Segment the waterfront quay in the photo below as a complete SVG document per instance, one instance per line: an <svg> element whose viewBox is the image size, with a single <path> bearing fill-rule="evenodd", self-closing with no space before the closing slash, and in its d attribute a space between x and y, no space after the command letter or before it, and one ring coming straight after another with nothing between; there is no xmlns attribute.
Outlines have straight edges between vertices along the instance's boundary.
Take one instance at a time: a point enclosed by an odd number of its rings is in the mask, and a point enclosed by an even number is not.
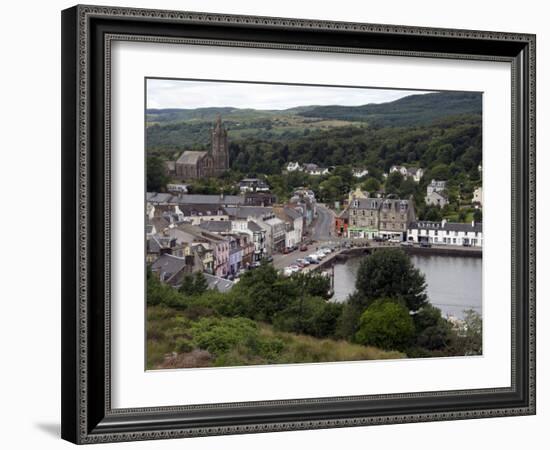
<svg viewBox="0 0 550 450"><path fill-rule="evenodd" d="M364 240L361 242L354 242L354 246L348 247L344 246L341 242L321 242L315 245L310 246L307 251L298 251L283 255L275 255L273 263L276 269L281 269L304 257L313 252L318 248L325 247L330 247L336 250L332 253L328 254L324 259L317 264L313 264L301 270L305 273L330 268L333 264L343 262L352 257L365 256L378 249L383 248L402 248L408 255L432 255L482 258L482 250L478 247L463 247L439 245L433 245L430 247L423 247L416 245L402 245L398 243L383 242L379 242L372 240Z"/></svg>

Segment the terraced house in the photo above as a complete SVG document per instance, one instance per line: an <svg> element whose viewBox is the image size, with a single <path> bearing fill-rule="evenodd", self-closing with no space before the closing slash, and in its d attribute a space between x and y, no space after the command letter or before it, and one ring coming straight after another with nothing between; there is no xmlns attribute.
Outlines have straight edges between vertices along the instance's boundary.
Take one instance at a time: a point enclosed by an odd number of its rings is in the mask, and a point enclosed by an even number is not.
<svg viewBox="0 0 550 450"><path fill-rule="evenodd" d="M376 237L405 239L408 225L415 220L415 212L414 205L412 200L374 198L355 198L351 202L347 211L347 237L354 239L373 239ZM338 233L341 233L345 227L337 219L336 224Z"/></svg>
<svg viewBox="0 0 550 450"><path fill-rule="evenodd" d="M381 199L375 198L357 198L351 201L348 211L348 237L358 239L372 239L378 235L379 231L379 211L382 201Z"/></svg>

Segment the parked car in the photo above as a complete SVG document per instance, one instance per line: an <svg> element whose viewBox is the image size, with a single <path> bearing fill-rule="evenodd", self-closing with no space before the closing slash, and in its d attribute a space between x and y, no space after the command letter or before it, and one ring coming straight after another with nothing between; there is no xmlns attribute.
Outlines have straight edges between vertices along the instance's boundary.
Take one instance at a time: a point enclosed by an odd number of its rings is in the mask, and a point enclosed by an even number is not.
<svg viewBox="0 0 550 450"><path fill-rule="evenodd" d="M409 241L404 241L406 242L401 242L400 246L401 245L403 247L412 247L413 245L413 243Z"/></svg>
<svg viewBox="0 0 550 450"><path fill-rule="evenodd" d="M400 243L402 242L401 239L397 238L392 238L387 242L394 243Z"/></svg>
<svg viewBox="0 0 550 450"><path fill-rule="evenodd" d="M427 242L423 242L425 241L421 242L420 243L420 247L425 248L430 248L432 247L431 243Z"/></svg>
<svg viewBox="0 0 550 450"><path fill-rule="evenodd" d="M306 259L304 258L300 258L295 261L299 264L300 264L300 263L304 265L305 266L312 264Z"/></svg>
<svg viewBox="0 0 550 450"><path fill-rule="evenodd" d="M308 250L308 246L306 244L302 244L300 247L300 251L306 251Z"/></svg>
<svg viewBox="0 0 550 450"><path fill-rule="evenodd" d="M266 262L273 262L273 256L269 255L270 256L265 256L264 259Z"/></svg>
<svg viewBox="0 0 550 450"><path fill-rule="evenodd" d="M304 258L310 262L310 264L315 264L319 263L319 259L316 254L311 254Z"/></svg>

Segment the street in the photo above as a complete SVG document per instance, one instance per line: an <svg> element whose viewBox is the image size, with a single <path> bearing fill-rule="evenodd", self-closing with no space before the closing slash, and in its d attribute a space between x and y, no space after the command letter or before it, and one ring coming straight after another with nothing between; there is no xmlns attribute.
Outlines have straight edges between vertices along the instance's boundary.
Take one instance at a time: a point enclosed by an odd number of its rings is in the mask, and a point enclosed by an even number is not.
<svg viewBox="0 0 550 450"><path fill-rule="evenodd" d="M335 213L323 205L317 203L317 217L313 223L312 228L312 238L317 241L323 241L330 240L333 233Z"/></svg>

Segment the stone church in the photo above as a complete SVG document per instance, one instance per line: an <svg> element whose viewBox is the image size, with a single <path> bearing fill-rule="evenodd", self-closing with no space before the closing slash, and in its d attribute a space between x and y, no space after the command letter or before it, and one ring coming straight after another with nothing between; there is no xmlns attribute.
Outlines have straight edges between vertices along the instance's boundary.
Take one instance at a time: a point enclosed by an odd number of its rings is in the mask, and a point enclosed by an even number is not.
<svg viewBox="0 0 550 450"><path fill-rule="evenodd" d="M175 162L175 176L183 180L198 179L204 177L209 177L218 176L229 169L229 159L228 136L227 131L222 124L221 117L218 115L215 125L211 132L211 148L207 151L184 151L181 155Z"/></svg>

